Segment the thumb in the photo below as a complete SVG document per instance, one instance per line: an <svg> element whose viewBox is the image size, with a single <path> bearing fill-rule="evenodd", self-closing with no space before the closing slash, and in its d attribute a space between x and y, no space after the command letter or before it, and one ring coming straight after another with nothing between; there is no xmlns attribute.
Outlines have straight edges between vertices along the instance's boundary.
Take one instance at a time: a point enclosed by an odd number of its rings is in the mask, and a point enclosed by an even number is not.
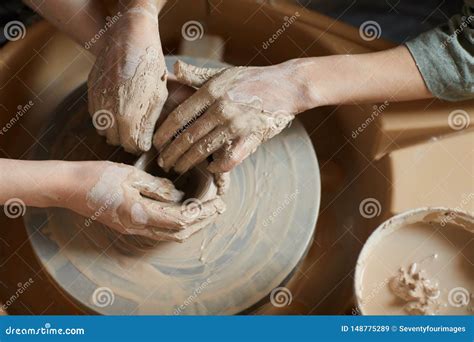
<svg viewBox="0 0 474 342"><path fill-rule="evenodd" d="M200 87L210 79L227 68L203 68L188 64L180 60L178 60L174 65L174 72L179 82L187 85L196 87Z"/></svg>

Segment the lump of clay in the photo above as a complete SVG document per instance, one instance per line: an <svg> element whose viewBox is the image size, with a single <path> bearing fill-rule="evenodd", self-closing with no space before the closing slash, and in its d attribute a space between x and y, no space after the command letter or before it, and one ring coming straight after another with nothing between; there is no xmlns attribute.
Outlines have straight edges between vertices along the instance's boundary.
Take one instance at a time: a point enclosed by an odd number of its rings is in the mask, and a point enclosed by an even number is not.
<svg viewBox="0 0 474 342"><path fill-rule="evenodd" d="M404 309L409 315L433 315L438 312L440 305L438 299L440 292L437 284L433 284L426 276L422 270L417 270L417 263L412 263L408 270L403 267L399 269L397 275L392 278L389 284L391 291L399 298L406 302Z"/></svg>
<svg viewBox="0 0 474 342"><path fill-rule="evenodd" d="M221 173L211 174L206 168L206 162L196 167L183 175L175 175L166 173L156 163L158 152L152 148L151 150L141 155L135 163L135 167L152 175L168 179L174 182L175 187L181 190L185 193L185 197L181 203L181 208L189 215L199 214L200 209L200 204L216 198L224 194L229 187L230 181L230 175L227 173ZM138 250L148 249L154 247L161 241L171 241L182 242L200 230L213 223L217 216L215 215L209 218L203 215L204 219L187 227L183 230L175 231L155 228L153 231L158 240L153 240L146 237L134 235L122 235L111 229L107 229L111 239L116 247L127 253L131 253ZM174 81L175 76L170 74L167 84L169 95L156 126L159 126L167 116L171 112L181 103L195 92L194 88L186 86ZM226 209L223 207L218 210L220 214Z"/></svg>
<svg viewBox="0 0 474 342"><path fill-rule="evenodd" d="M216 198L224 194L229 186L230 178L228 173L222 174L211 174L206 168L206 162L200 165L183 175L175 176L167 174L157 165L156 161L157 151L152 149L151 151L145 153L135 162L134 166L139 169L158 177L168 178L172 176L176 187L185 193L185 196L181 203L181 207L183 211L183 215L199 215L200 208L200 204ZM108 229L115 246L125 253L130 253L155 247L160 241L170 241L183 242L192 235L214 222L217 216L207 217L203 214L204 219L193 224L180 231L172 231L164 229L154 228L154 233L161 238L154 240L146 237L134 235L122 235L111 229ZM218 213L224 212L224 206Z"/></svg>

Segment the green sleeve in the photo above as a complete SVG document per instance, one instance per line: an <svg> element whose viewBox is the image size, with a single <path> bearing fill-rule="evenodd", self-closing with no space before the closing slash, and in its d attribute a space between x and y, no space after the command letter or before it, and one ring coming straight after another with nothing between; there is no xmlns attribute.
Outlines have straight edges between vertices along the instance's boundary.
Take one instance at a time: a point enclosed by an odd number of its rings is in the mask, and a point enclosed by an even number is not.
<svg viewBox="0 0 474 342"><path fill-rule="evenodd" d="M429 90L435 97L450 101L464 100L474 98L474 0L466 0L461 14L453 16L447 23L420 35L414 39L407 42L406 44L416 63Z"/></svg>

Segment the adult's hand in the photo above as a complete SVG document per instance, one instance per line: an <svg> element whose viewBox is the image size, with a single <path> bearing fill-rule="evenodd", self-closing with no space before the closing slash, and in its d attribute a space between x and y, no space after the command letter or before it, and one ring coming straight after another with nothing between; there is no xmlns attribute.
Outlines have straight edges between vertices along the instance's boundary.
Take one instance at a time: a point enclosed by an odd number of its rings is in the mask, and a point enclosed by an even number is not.
<svg viewBox="0 0 474 342"><path fill-rule="evenodd" d="M134 153L150 150L154 128L168 94L166 86L167 73L158 30L158 14L160 6L156 0L133 0L122 2L120 18L110 29L103 48L99 52L95 63L88 79L88 88L89 111L99 134L105 135L109 144L123 146L126 151Z"/></svg>
<svg viewBox="0 0 474 342"><path fill-rule="evenodd" d="M282 131L294 119L295 114L305 109L301 105L306 95L306 90L297 82L292 80L292 63L265 67L233 67L225 69L212 69L198 68L179 61L175 66L175 73L178 80L184 84L200 88L188 99L176 108L159 127L154 137L154 146L161 151L158 164L165 169L173 168L178 172L183 173L213 154L214 160L208 167L211 172L227 172L256 150L259 145Z"/></svg>

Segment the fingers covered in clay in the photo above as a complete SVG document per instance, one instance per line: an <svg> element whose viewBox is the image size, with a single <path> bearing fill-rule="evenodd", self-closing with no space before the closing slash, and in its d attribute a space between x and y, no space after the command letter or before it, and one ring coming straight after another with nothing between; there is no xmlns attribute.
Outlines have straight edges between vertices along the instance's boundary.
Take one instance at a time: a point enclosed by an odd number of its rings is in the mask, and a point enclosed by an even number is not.
<svg viewBox="0 0 474 342"><path fill-rule="evenodd" d="M121 234L132 235L138 235L158 240L164 240L180 241L188 234L196 229L196 223L200 228L200 222L213 218L225 210L225 206L220 197L215 197L206 201L192 199L183 202L183 193L175 188L172 182L166 179L153 176L132 166L108 162L85 162L80 174L87 175L74 195L68 208L90 218L90 221L98 221Z"/></svg>
<svg viewBox="0 0 474 342"><path fill-rule="evenodd" d="M170 82L172 74L169 74L167 85L169 93L167 100L162 110L158 121L157 122L157 126L158 128L161 124L172 111L178 107L178 105L182 103L195 93L195 89L194 88L180 84L176 82Z"/></svg>
<svg viewBox="0 0 474 342"><path fill-rule="evenodd" d="M168 115L164 122L160 125L155 133L153 144L158 151L161 151L166 144L173 138L185 129L188 124L199 117L214 101L211 95L203 89L198 91L191 96Z"/></svg>
<svg viewBox="0 0 474 342"><path fill-rule="evenodd" d="M171 233L171 236L174 241L182 242L196 232L200 230L204 227L210 224L215 220L217 216L225 211L225 205L223 201L218 197L214 199L206 202L199 206L199 211L194 210L188 211L190 209L181 208L181 214L185 216L190 216L187 218L188 222L185 228L177 232ZM159 229L155 229L152 231L156 234L164 234L163 230ZM158 239L164 239L163 238L156 238Z"/></svg>
<svg viewBox="0 0 474 342"><path fill-rule="evenodd" d="M174 66L174 72L176 76L177 80L186 85L196 87L200 87L209 80L213 77L221 72L227 68L211 68L197 67L193 65L184 62L178 59Z"/></svg>
<svg viewBox="0 0 474 342"><path fill-rule="evenodd" d="M219 151L213 155L213 160L207 168L209 172L214 173L223 173L228 172L238 165L257 149L261 142L260 138L253 134L246 137L234 140L229 148L224 148Z"/></svg>
<svg viewBox="0 0 474 342"><path fill-rule="evenodd" d="M117 23L115 23L106 39L105 46L99 53L88 78L88 88L89 110L92 117L94 126L101 135L105 135L109 144L120 145L127 151L133 153L149 150L152 143L153 133L156 123L167 97L166 79L167 75L165 62L158 33L157 11L156 6L151 4L145 8L128 8Z"/></svg>
<svg viewBox="0 0 474 342"><path fill-rule="evenodd" d="M136 188L143 196L159 201L167 203L179 202L183 198L184 194L183 192L176 189L171 181L167 179L163 178L155 177L142 171L137 171L136 179L133 181L132 186Z"/></svg>
<svg viewBox="0 0 474 342"><path fill-rule="evenodd" d="M301 104L304 100L304 91L291 81L294 66L285 64L267 67L236 67L214 70L195 67L179 61L175 66L176 77L180 82L200 88L190 97L174 110L157 130L154 137L154 143L160 154L157 162L166 169L173 169L180 173L185 172L204 160L209 155L221 150L208 169L212 172L228 172L252 153L259 145L282 131L303 108Z"/></svg>
<svg viewBox="0 0 474 342"><path fill-rule="evenodd" d="M189 169L205 160L205 159L216 151L223 147L230 139L230 135L227 128L221 126L216 128L206 136L201 139L188 150L176 163L174 167L175 171L179 173L183 173L189 170Z"/></svg>
<svg viewBox="0 0 474 342"><path fill-rule="evenodd" d="M182 205L175 205L165 208L164 212L159 210L154 212L154 209L146 208L148 214L150 214L146 224L136 224L127 231L127 234L144 236L156 240L167 240L181 242L190 236L215 220L216 216L222 213L225 209L225 204L218 196L217 198L201 203L190 209Z"/></svg>
<svg viewBox="0 0 474 342"><path fill-rule="evenodd" d="M214 178L214 183L216 184L217 188L217 195L220 196L224 195L228 190L230 186L230 172L223 172L221 173L215 173L213 174Z"/></svg>
<svg viewBox="0 0 474 342"><path fill-rule="evenodd" d="M158 159L159 166L167 170L174 166L178 159L192 147L194 143L209 134L219 123L219 119L216 113L217 110L215 104L199 118L197 119L196 123L184 131L177 135L172 144L171 144L163 150Z"/></svg>

